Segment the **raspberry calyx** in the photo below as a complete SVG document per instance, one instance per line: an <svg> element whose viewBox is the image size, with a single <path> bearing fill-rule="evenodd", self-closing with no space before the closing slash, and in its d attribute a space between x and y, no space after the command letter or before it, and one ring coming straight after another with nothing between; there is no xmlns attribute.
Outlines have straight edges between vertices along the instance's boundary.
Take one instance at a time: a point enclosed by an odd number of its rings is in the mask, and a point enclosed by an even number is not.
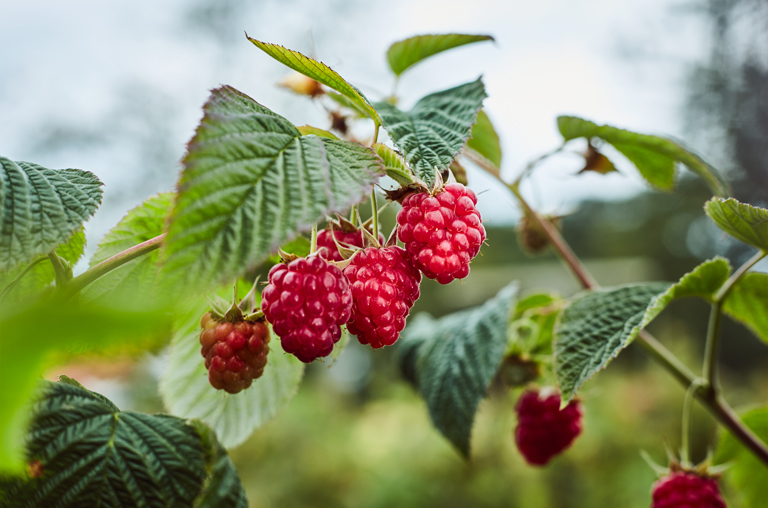
<svg viewBox="0 0 768 508"><path fill-rule="evenodd" d="M561 398L557 392L550 392L534 390L527 390L519 398L515 407L518 418L518 422L514 432L515 441L518 448L528 463L532 465L542 466L548 463L550 459L569 447L582 430L582 411L580 403L575 400L570 401L566 407L560 410Z"/></svg>
<svg viewBox="0 0 768 508"><path fill-rule="evenodd" d="M349 222L340 217L339 223L333 222L329 224L329 228L318 232L317 241L317 246L319 254L329 261L340 262L349 257L352 253L348 251L366 247L365 240L365 236L362 229L359 229ZM385 241L383 236L379 233L379 243L382 245ZM352 249L345 249L348 247Z"/></svg>
<svg viewBox="0 0 768 508"><path fill-rule="evenodd" d="M458 183L449 183L433 193L422 192L409 194L402 200L402 207L397 216L398 234L414 264L428 278L435 279L442 284L447 284L456 279L462 279L468 275L470 261L479 253L480 247L487 236L476 207L477 199L472 190Z"/></svg>
<svg viewBox="0 0 768 508"><path fill-rule="evenodd" d="M278 263L269 272L269 283L262 293L262 309L274 332L281 340L281 344L285 352L293 354L304 363L309 363L320 357L328 356L341 335L341 326L349 320L352 312L352 294L347 280L338 267L317 255L312 255L306 258L299 258L287 263Z"/></svg>
<svg viewBox="0 0 768 508"><path fill-rule="evenodd" d="M421 281L421 274L413 265L405 250L397 245L381 248L369 247L357 252L343 272L350 284L353 300L352 314L347 324L349 332L356 335L361 344L368 344L375 348L394 344L405 325L405 321L414 303L419 297L419 285Z"/></svg>

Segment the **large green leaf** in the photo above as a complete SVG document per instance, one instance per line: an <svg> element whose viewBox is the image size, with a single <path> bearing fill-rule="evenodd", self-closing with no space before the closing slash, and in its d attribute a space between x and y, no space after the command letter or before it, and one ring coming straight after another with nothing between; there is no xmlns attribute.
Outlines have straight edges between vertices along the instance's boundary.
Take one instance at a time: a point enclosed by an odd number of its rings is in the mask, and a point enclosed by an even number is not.
<svg viewBox="0 0 768 508"><path fill-rule="evenodd" d="M90 262L91 268L118 253L162 234L165 220L171 209L173 201L173 193L168 192L151 197L132 210L114 227L103 238ZM127 299L141 298L150 300L159 294L155 285L158 273L158 251L154 251L128 262L98 279L85 288L82 293L83 300L88 301L98 299L103 302L107 301L118 304Z"/></svg>
<svg viewBox="0 0 768 508"><path fill-rule="evenodd" d="M70 238L97 209L102 199L102 183L90 172L74 169L52 170L29 162L15 162L0 156L0 271L10 270L23 263L32 261L37 255L49 253L59 245L67 242Z"/></svg>
<svg viewBox="0 0 768 508"><path fill-rule="evenodd" d="M630 160L637 168L643 177L653 186L663 190L672 190L675 182L675 163L681 163L704 180L715 195L724 197L729 195L729 187L727 182L718 171L679 143L659 136L641 134L606 125L598 125L590 121L571 116L560 116L557 120L559 130L565 141L580 138L598 138L610 144Z"/></svg>
<svg viewBox="0 0 768 508"><path fill-rule="evenodd" d="M375 122L380 125L382 121L377 112L371 105L365 96L355 87L343 79L340 75L324 64L295 51L279 45L263 42L246 36L251 42L270 56L287 66L323 84L332 88L348 98L361 110L365 112Z"/></svg>
<svg viewBox="0 0 768 508"><path fill-rule="evenodd" d="M451 34L440 34L438 35L425 35L415 36L392 44L387 53L387 58L391 69L398 76L411 66L429 57L444 51L471 43L490 40L494 40L493 36L485 35Z"/></svg>
<svg viewBox="0 0 768 508"><path fill-rule="evenodd" d="M748 204L742 203L732 198L726 199L714 198L705 204L705 210L707 214L717 225L721 229L732 236L743 242L768 252L768 209L756 207Z"/></svg>
<svg viewBox="0 0 768 508"><path fill-rule="evenodd" d="M467 143L467 148L473 151L494 165L497 169L501 167L502 153L499 137L493 125L484 110L481 109L477 116L477 120L472 129L471 136Z"/></svg>
<svg viewBox="0 0 768 508"><path fill-rule="evenodd" d="M198 431L181 419L166 415L152 415L120 410L107 398L85 389L75 381L63 377L59 383L45 382L42 395L33 406L33 417L27 439L27 460L41 462L45 474L27 482L13 504L18 507L63 508L81 506L129 507L190 507L201 491L206 475L205 454Z"/></svg>
<svg viewBox="0 0 768 508"><path fill-rule="evenodd" d="M204 451L205 449L208 475L202 494L195 500L194 508L217 508L221 507L234 508L248 508L248 500L234 464L224 448L220 444L214 432L206 425L199 421L193 420L188 422L195 427L201 437Z"/></svg>
<svg viewBox="0 0 768 508"><path fill-rule="evenodd" d="M583 293L575 297L561 315L555 330L554 357L554 369L564 402L569 401L583 384L595 373L602 369L626 347L627 347L649 320L646 316L648 310L671 286L667 283L647 283L597 290Z"/></svg>
<svg viewBox="0 0 768 508"><path fill-rule="evenodd" d="M51 353L55 351L65 353L95 350L117 353L129 346L129 351L143 351L166 337L170 330L170 324L167 317L159 311L124 306L118 309L104 308L91 305L81 305L53 300L46 300L24 309L3 307L0 319L0 385L13 388L0 390L0 471L19 470L22 466L22 441L23 429L28 413L25 405L37 381L49 363ZM34 345L30 348L30 337L34 339Z"/></svg>
<svg viewBox="0 0 768 508"><path fill-rule="evenodd" d="M375 106L381 115L383 123L394 143L403 153L406 160L417 174L425 183L430 184L434 181L436 169L441 171L447 169L454 158L461 150L470 135L479 110L486 95L482 79L426 96L418 101L410 112L403 112L387 102L378 102Z"/></svg>
<svg viewBox="0 0 768 508"><path fill-rule="evenodd" d="M469 456L471 431L476 411L501 363L507 341L507 327L517 291L517 284L513 283L502 289L498 295L481 306L436 319L420 314L410 323L399 343L400 366L406 378L413 382L426 402L433 423L465 456Z"/></svg>
<svg viewBox="0 0 768 508"><path fill-rule="evenodd" d="M40 292L46 286L54 281L55 273L52 265L47 255L40 255L30 263L18 267L8 272L0 272L0 291L4 291L12 283L14 284L2 298L10 300ZM58 246L56 250L57 255L72 266L81 258L85 250L86 240L84 232L82 228L76 230L67 242Z"/></svg>
<svg viewBox="0 0 768 508"><path fill-rule="evenodd" d="M372 147L382 160L384 165L385 171L387 175L398 183L405 186L414 183L414 178L411 172L400 155L388 146L376 142Z"/></svg>
<svg viewBox="0 0 768 508"><path fill-rule="evenodd" d="M257 429L276 415L296 394L305 366L293 356L284 353L276 339L271 340L267 365L261 378L255 380L250 388L234 395L215 389L210 385L200 349L199 336L200 332L199 319L207 309L205 302L199 302L185 318L180 321L171 346L169 363L163 376L160 387L164 403L170 413L182 417L200 419L214 429L224 447L231 448L242 443Z"/></svg>
<svg viewBox="0 0 768 508"><path fill-rule="evenodd" d="M726 485L728 494L737 498L742 502L740 506L755 508L763 506L768 498L768 466L762 462L749 450L728 432L723 429L715 456L716 463L726 463L730 465L723 474L723 481ZM754 432L763 442L768 443L768 407L751 410L741 415L743 423Z"/></svg>
<svg viewBox="0 0 768 508"><path fill-rule="evenodd" d="M292 124L235 89L226 86L213 91L204 108L205 115L189 145L164 247L164 259L168 273L184 285L208 288L220 281L229 281L262 261L279 247L333 212L342 212L365 197L383 172L381 161L372 150L357 143L302 135Z"/></svg>
<svg viewBox="0 0 768 508"><path fill-rule="evenodd" d="M733 286L723 302L723 310L733 318L743 323L761 339L768 344L768 274L755 272L746 274Z"/></svg>

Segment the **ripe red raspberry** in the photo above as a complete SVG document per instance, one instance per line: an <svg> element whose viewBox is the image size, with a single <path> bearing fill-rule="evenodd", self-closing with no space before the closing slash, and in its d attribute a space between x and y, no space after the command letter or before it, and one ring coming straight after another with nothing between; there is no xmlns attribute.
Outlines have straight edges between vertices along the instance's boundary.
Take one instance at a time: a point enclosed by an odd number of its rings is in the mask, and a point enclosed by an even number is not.
<svg viewBox="0 0 768 508"><path fill-rule="evenodd" d="M515 431L515 440L518 448L529 464L536 465L544 465L554 456L566 449L582 431L582 412L578 401L571 401L564 409L560 411L561 398L559 394L553 393L542 398L539 392L530 390L523 393L518 400L515 408L518 415L518 422Z"/></svg>
<svg viewBox="0 0 768 508"><path fill-rule="evenodd" d="M280 263L272 268L269 273L269 285L262 291L262 309L268 321L272 324L274 332L281 338L281 343L284 350L295 355L302 362L309 363L319 357L329 356L341 334L340 326L349 320L352 310L352 294L347 280L338 267L316 255L306 258L299 258L287 264Z"/></svg>
<svg viewBox="0 0 768 508"><path fill-rule="evenodd" d="M486 235L479 213L476 208L477 199L473 191L458 183L446 184L443 191L432 197L427 193L410 194L402 201L402 208L397 214L398 230L398 237L403 243L415 266L423 272L426 277L436 280L442 284L447 284L453 280L466 277L469 272L469 263L478 253Z"/></svg>
<svg viewBox="0 0 768 508"><path fill-rule="evenodd" d="M693 472L683 471L676 471L658 480L653 487L652 499L653 499L651 508L726 508L726 504L720 494L715 478L701 476Z"/></svg>
<svg viewBox="0 0 768 508"><path fill-rule="evenodd" d="M337 229L333 231L327 230L323 230L318 233L317 240L317 246L318 250L324 258L330 261L334 261L341 262L343 259L332 236L335 236L337 241L342 244L346 244L361 248L363 247L363 235L362 231L344 232ZM379 240L382 245L385 242L384 238L380 233Z"/></svg>
<svg viewBox="0 0 768 508"><path fill-rule="evenodd" d="M413 304L419 297L419 285L421 281L421 274L413 265L403 248L396 246L382 248L369 247L357 253L343 272L350 284L354 303L352 314L347 324L349 332L356 335L361 344L369 344L374 348L394 344L405 325L405 320Z"/></svg>
<svg viewBox="0 0 768 508"><path fill-rule="evenodd" d="M214 388L221 389L233 394L251 386L253 380L259 378L263 373L269 351L268 345L270 338L268 328L264 322L255 322L241 321L235 323L217 320L210 313L206 313L201 320L202 331L199 339L202 346L201 353L205 360L205 365L209 373L209 381Z"/></svg>

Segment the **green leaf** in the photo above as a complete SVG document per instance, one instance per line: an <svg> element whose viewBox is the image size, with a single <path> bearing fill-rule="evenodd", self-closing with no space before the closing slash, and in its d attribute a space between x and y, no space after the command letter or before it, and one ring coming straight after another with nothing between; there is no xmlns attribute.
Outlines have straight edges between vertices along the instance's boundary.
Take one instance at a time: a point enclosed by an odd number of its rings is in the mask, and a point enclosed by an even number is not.
<svg viewBox="0 0 768 508"><path fill-rule="evenodd" d="M191 506L200 491L206 476L205 458L199 434L181 419L165 415L152 415L120 410L107 398L87 390L74 381L56 383L45 382L42 396L33 406L33 417L27 440L27 458L42 462L44 475L26 483L18 506L60 508L78 506L144 506L148 507Z"/></svg>
<svg viewBox="0 0 768 508"><path fill-rule="evenodd" d="M756 272L746 274L733 286L723 302L723 310L731 317L747 326L755 335L768 344L768 274Z"/></svg>
<svg viewBox="0 0 768 508"><path fill-rule="evenodd" d="M471 43L485 41L493 41L494 37L487 35L445 34L438 35L425 35L415 36L392 44L388 50L387 57L390 67L395 74L399 76L407 69L419 62L438 53Z"/></svg>
<svg viewBox="0 0 768 508"><path fill-rule="evenodd" d="M5 290L12 282L14 285L3 298L11 300L37 293L55 280L55 272L47 255L39 255L32 262L14 269L9 272L0 272L0 290ZM76 230L67 242L58 246L55 251L59 256L72 266L81 258L85 250L86 240L84 232L82 228Z"/></svg>
<svg viewBox="0 0 768 508"><path fill-rule="evenodd" d="M477 116L477 120L472 129L471 137L467 142L467 148L473 151L494 165L497 169L501 167L502 153L499 137L485 111L481 109Z"/></svg>
<svg viewBox="0 0 768 508"><path fill-rule="evenodd" d="M50 300L46 300L24 309L3 307L0 319L0 386L12 386L13 389L0 390L0 471L19 471L22 466L22 438L24 425L28 414L25 405L38 379L49 365L51 353L55 351L66 353L94 350L117 353L127 348L131 351L143 351L165 337L171 325L162 310L150 310L125 306L115 309ZM34 347L30 347L30 337L34 337Z"/></svg>
<svg viewBox="0 0 768 508"><path fill-rule="evenodd" d="M237 508L248 508L248 500L232 460L218 441L214 432L205 424L197 420L193 420L188 423L195 428L201 437L203 449L205 450L208 474L208 478L202 492L195 502L195 508L216 508L220 507Z"/></svg>
<svg viewBox="0 0 768 508"><path fill-rule="evenodd" d="M332 133L328 131L321 129L308 125L301 126L296 127L302 135L308 135L313 134L319 137L334 139L338 139L338 137Z"/></svg>
<svg viewBox="0 0 768 508"><path fill-rule="evenodd" d="M675 182L675 163L681 163L704 180L715 195L724 197L729 195L729 185L718 171L678 142L659 136L640 134L606 125L598 125L590 121L571 116L560 116L557 120L559 130L565 141L580 138L598 138L610 144L631 161L650 184L662 190L672 190Z"/></svg>
<svg viewBox="0 0 768 508"><path fill-rule="evenodd" d="M68 242L70 238L97 209L102 199L102 183L90 172L74 169L52 170L29 162L15 162L0 156L0 271L10 270L23 263L29 262L39 255L51 252L59 245Z"/></svg>
<svg viewBox="0 0 768 508"><path fill-rule="evenodd" d="M461 150L471 133L472 127L486 95L482 79L450 89L432 94L420 99L411 111L406 113L386 102L380 102L375 105L381 115L383 123L394 143L404 155L406 160L419 178L429 185L433 183L436 169L441 171L447 169L454 158Z"/></svg>
<svg viewBox="0 0 768 508"><path fill-rule="evenodd" d="M718 227L730 235L743 242L768 252L768 209L756 207L748 204L742 203L732 198L727 199L713 198L705 204L705 211Z"/></svg>
<svg viewBox="0 0 768 508"><path fill-rule="evenodd" d="M293 356L283 352L277 340L271 340L267 365L261 378L254 380L252 386L234 395L215 389L209 384L203 358L200 353L199 336L200 332L199 319L208 310L205 302L199 302L179 324L171 345L169 362L162 379L160 388L165 406L171 414L186 418L197 418L209 425L218 435L223 446L231 448L241 444L256 430L276 415L294 396L303 375L304 365Z"/></svg>
<svg viewBox="0 0 768 508"><path fill-rule="evenodd" d="M731 466L724 472L722 481L729 487L728 494L741 500L739 506L754 507L763 506L768 496L768 467L763 463L749 450L723 428L715 456L716 463L728 462ZM741 415L743 423L749 428L764 442L768 442L768 407L764 407L747 411Z"/></svg>
<svg viewBox="0 0 768 508"><path fill-rule="evenodd" d="M408 185L415 182L413 175L399 154L387 146L379 143L375 143L372 148L383 161L385 171L387 175L401 185Z"/></svg>
<svg viewBox="0 0 768 508"><path fill-rule="evenodd" d="M550 355L552 351L552 343L555 325L560 311L563 305L563 300L555 293L534 293L518 301L512 316L508 332L508 342L506 354Z"/></svg>
<svg viewBox="0 0 768 508"><path fill-rule="evenodd" d="M174 194L167 192L149 198L132 210L114 227L103 238L90 262L91 268L114 255L134 246L156 237L163 233L165 219L171 210ZM161 294L156 286L158 278L158 251L153 251L129 262L109 272L86 287L81 294L84 301L98 300L118 304L128 299L142 299L150 301Z"/></svg>
<svg viewBox="0 0 768 508"><path fill-rule="evenodd" d="M507 327L517 291L517 284L513 283L505 287L492 299L480 306L437 319L424 315L418 315L407 328L399 342L400 367L405 377L414 383L427 404L432 421L441 433L455 445L463 455L469 456L471 430L477 409L501 363L507 340Z"/></svg>
<svg viewBox="0 0 768 508"><path fill-rule="evenodd" d="M354 113L356 118L364 118L368 117L367 111L356 102L350 99L344 95L332 91L326 92L326 96L335 102L340 106L352 110Z"/></svg>
<svg viewBox="0 0 768 508"><path fill-rule="evenodd" d="M163 253L167 273L183 286L190 284L204 290L221 281L230 281L267 258L269 254L333 212L342 212L368 195L373 185L384 172L380 159L370 148L351 142L302 135L291 123L231 87L223 87L213 91L204 108L205 115L189 147L179 185L179 190L171 216Z"/></svg>
<svg viewBox="0 0 768 508"><path fill-rule="evenodd" d="M554 356L554 369L564 402L568 402L591 376L602 369L626 347L630 344L647 322L646 315L649 309L671 286L667 283L647 283L598 290L582 293L573 298L570 304L562 313L555 329Z"/></svg>
<svg viewBox="0 0 768 508"><path fill-rule="evenodd" d="M246 36L249 41L273 58L294 70L303 74L337 91L348 98L376 123L381 126L382 121L377 112L371 105L365 96L356 88L343 79L340 75L324 64L295 51L279 45L263 42Z"/></svg>

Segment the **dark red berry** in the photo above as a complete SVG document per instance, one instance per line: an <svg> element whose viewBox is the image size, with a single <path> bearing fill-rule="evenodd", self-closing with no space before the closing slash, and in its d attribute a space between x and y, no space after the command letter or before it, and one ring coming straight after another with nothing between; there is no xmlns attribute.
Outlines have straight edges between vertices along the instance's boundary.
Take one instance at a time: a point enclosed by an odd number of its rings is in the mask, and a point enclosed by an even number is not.
<svg viewBox="0 0 768 508"><path fill-rule="evenodd" d="M347 325L349 332L356 335L361 344L369 344L374 348L394 344L405 325L406 318L415 301L419 298L419 285L421 281L421 274L413 265L403 248L396 246L384 248L367 248L357 253L343 272L349 281L353 298L353 312Z"/></svg>
<svg viewBox="0 0 768 508"><path fill-rule="evenodd" d="M343 259L333 238L335 236L337 241L341 244L345 244L360 248L363 248L363 235L362 231L344 232L340 230L323 230L318 233L317 240L317 246L318 250L324 258L330 261L342 261ZM383 236L379 234L379 240L382 245L385 241Z"/></svg>
<svg viewBox="0 0 768 508"><path fill-rule="evenodd" d="M397 214L398 230L398 237L403 243L415 266L428 278L435 279L442 284L447 284L455 279L462 279L468 275L470 262L478 253L486 235L479 213L475 206L478 201L473 191L458 183L446 184L444 190L433 196L426 193L409 194L402 202L402 208Z"/></svg>
<svg viewBox="0 0 768 508"><path fill-rule="evenodd" d="M720 493L717 482L714 478L701 476L693 472L683 471L676 471L658 480L653 487L651 508L725 508L726 505Z"/></svg>
<svg viewBox="0 0 768 508"><path fill-rule="evenodd" d="M253 380L259 378L263 373L269 351L268 345L270 338L268 327L263 321L255 322L242 321L235 323L217 320L207 312L201 320L202 331L199 338L202 346L201 353L205 360L205 365L209 373L209 381L214 388L221 389L233 394L251 386Z"/></svg>
<svg viewBox="0 0 768 508"><path fill-rule="evenodd" d="M341 334L341 326L349 320L352 310L352 294L347 280L339 268L317 255L306 258L299 258L287 264L277 264L269 271L269 283L262 293L262 309L268 321L272 324L274 332L280 337L283 350L294 355L303 362L308 363L319 357L329 356Z"/></svg>
<svg viewBox="0 0 768 508"><path fill-rule="evenodd" d="M523 393L518 400L515 408L518 416L518 422L515 431L515 441L519 450L529 464L536 465L544 465L554 456L560 453L568 447L582 431L582 411L580 405L577 401L572 401L560 411L561 399L559 393L546 394L530 390Z"/></svg>

